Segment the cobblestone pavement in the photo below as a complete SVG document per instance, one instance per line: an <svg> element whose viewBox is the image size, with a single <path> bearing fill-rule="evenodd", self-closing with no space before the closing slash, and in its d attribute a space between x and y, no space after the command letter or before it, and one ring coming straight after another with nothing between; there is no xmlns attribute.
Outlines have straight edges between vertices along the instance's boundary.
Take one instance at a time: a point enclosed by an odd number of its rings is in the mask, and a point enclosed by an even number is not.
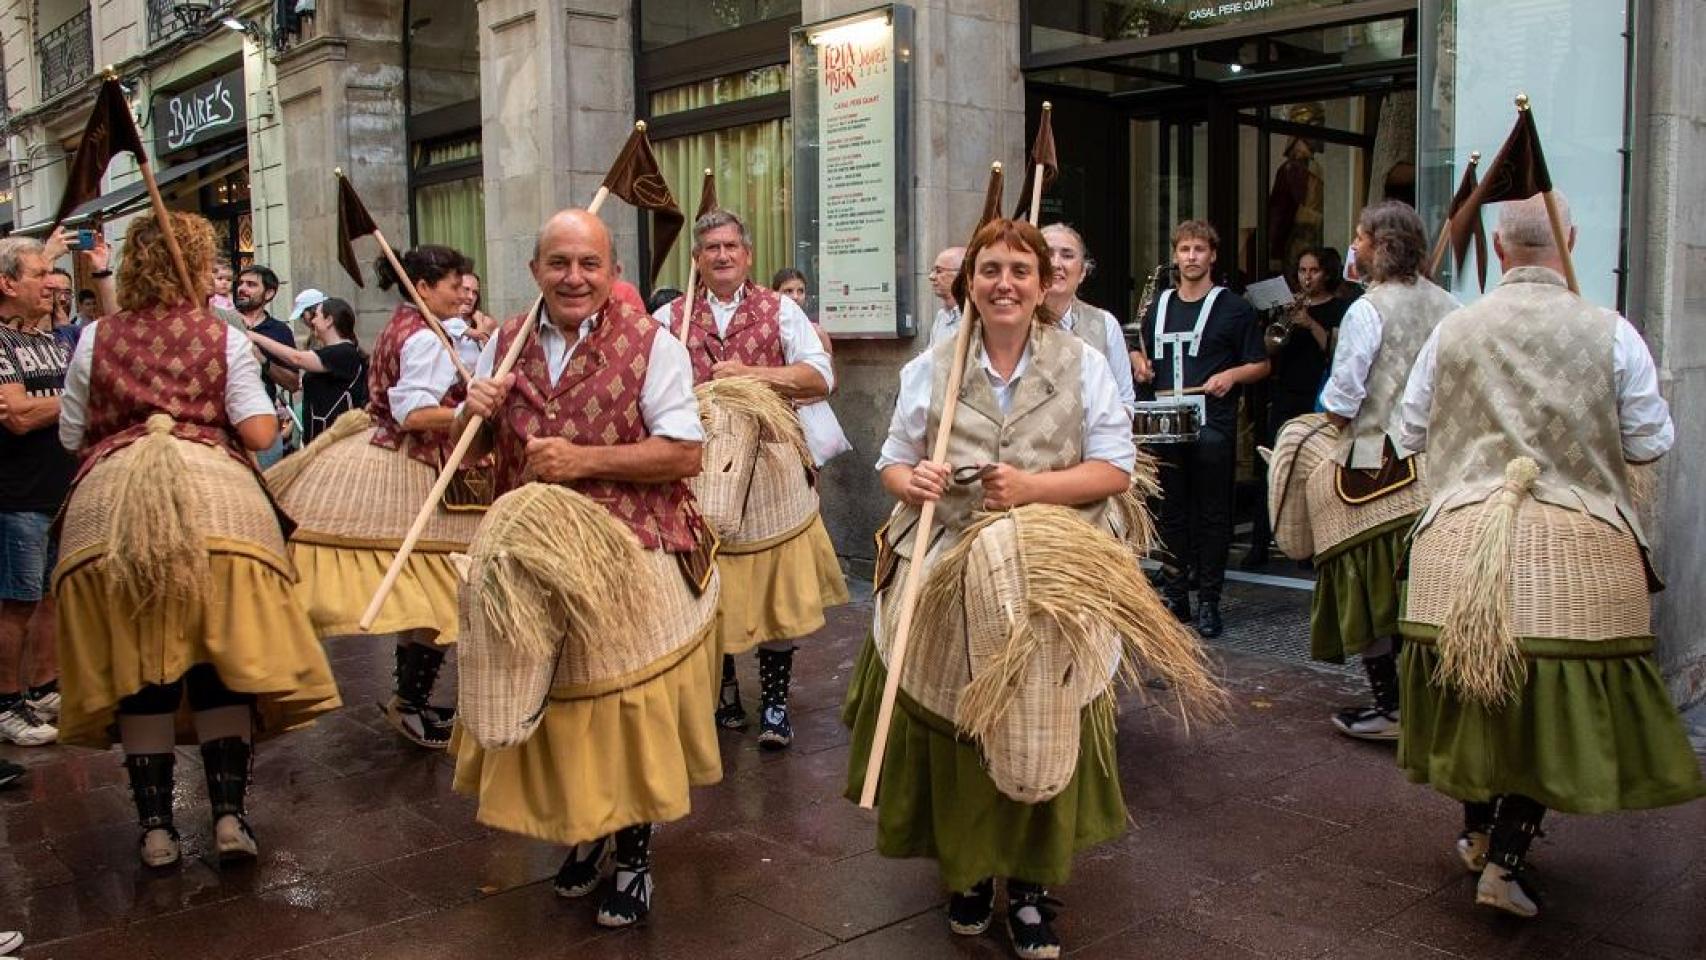
<svg viewBox="0 0 1706 960"><path fill-rule="evenodd" d="M662 830L653 844L659 892L649 925L611 934L593 925L590 904L557 899L548 883L563 854L558 848L478 827L470 801L449 791L449 761L404 744L384 728L372 703L388 688L391 654L380 644L347 639L331 646L348 707L309 730L261 747L251 810L264 854L257 864L222 871L204 859L208 829L197 753L180 750L178 811L188 853L180 868L151 874L136 863L134 820L117 755L65 748L0 751L32 767L24 786L0 794L0 928L28 932L27 958L404 958L684 957L717 958L1010 957L1003 933L960 939L948 933L932 864L878 858L872 817L841 798L849 746L837 710L870 611L866 602L836 611L824 633L801 647L795 695L798 742L784 755L760 755L751 735L724 734L725 782L695 793L693 815ZM1229 722L1182 731L1161 706L1128 694L1120 720L1119 763L1132 823L1125 837L1079 857L1058 925L1071 954L1087 958L1554 958L1608 960L1706 957L1706 803L1641 814L1550 818L1534 857L1548 912L1530 924L1472 907L1473 883L1450 852L1460 819L1453 803L1400 777L1387 747L1348 741L1329 731L1326 715L1362 695L1356 675L1302 664L1307 594L1238 582L1228 589L1228 635L1216 652L1234 701ZM748 657L745 690L757 689Z"/></svg>

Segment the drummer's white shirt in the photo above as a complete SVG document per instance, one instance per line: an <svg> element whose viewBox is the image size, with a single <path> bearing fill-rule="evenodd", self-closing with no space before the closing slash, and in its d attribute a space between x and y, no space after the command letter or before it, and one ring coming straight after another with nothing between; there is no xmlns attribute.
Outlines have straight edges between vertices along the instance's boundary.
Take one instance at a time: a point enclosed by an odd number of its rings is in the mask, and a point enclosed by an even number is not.
<svg viewBox="0 0 1706 960"><path fill-rule="evenodd" d="M820 373L829 389L834 390L835 379L830 355L819 340L810 320L795 301L783 295L778 315L779 336L785 365L804 363ZM733 299L723 301L707 289L706 298L719 336L725 336L736 311L744 298L745 285L736 289ZM673 335L672 318L673 302L661 307L651 315Z"/></svg>
<svg viewBox="0 0 1706 960"><path fill-rule="evenodd" d="M646 379L641 391L640 408L648 435L684 441L703 442L704 436L693 386L691 362L685 346L664 330L659 330L653 341L649 355ZM540 317L536 333L546 358L548 375L553 383L559 378L580 345L594 328L601 312L581 321L575 341L571 344L563 332L545 316ZM475 378L490 378L497 365L498 336L489 337L474 371Z"/></svg>
<svg viewBox="0 0 1706 960"><path fill-rule="evenodd" d="M276 414L275 407L267 395L261 377L260 365L245 331L226 326L226 384L224 401L227 419L234 425L253 417ZM62 446L74 453L81 451L86 426L96 329L101 321L93 320L83 329L66 374L63 393L60 398L59 435Z"/></svg>
<svg viewBox="0 0 1706 960"><path fill-rule="evenodd" d="M1132 435L1131 415L1121 403L1105 356L1086 347L1081 353L1081 392L1084 408L1084 460L1101 460L1129 473L1135 468L1136 450ZM906 364L901 371L900 388L891 424L876 465L878 472L894 464L913 465L928 457L927 434L933 379L934 350L927 351ZM1031 348L1028 343L1011 377L1003 380L981 350L975 350L1002 414L1009 412L1013 395L1031 360Z"/></svg>

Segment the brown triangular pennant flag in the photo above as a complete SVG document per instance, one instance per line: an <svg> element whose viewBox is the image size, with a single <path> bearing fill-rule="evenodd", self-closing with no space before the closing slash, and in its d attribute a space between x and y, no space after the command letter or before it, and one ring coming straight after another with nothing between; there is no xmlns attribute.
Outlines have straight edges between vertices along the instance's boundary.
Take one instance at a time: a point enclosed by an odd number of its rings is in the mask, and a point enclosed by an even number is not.
<svg viewBox="0 0 1706 960"><path fill-rule="evenodd" d="M1472 154L1450 206L1448 220L1456 215L1470 199L1478 185L1477 171L1479 160L1479 154ZM1473 236L1476 253L1480 287L1484 292L1487 270L1487 256L1488 250L1485 231L1481 219L1476 217L1473 224ZM1456 270L1461 271L1464 264L1464 257L1460 254L1456 259Z"/></svg>
<svg viewBox="0 0 1706 960"><path fill-rule="evenodd" d="M358 286L365 287L359 261L351 243L357 237L375 234L380 230L352 185L340 170L336 174L338 188L337 204L338 220L337 240L338 246L338 261Z"/></svg>
<svg viewBox="0 0 1706 960"><path fill-rule="evenodd" d="M54 220L56 227L79 206L100 196L102 179L113 157L121 153L131 153L140 163L148 160L127 101L117 78L109 75L102 84L70 168L65 189Z"/></svg>
<svg viewBox="0 0 1706 960"><path fill-rule="evenodd" d="M1030 151L1018 207L1014 215L1015 220L1028 217L1030 200L1033 192L1037 165L1041 165L1043 169L1042 185L1045 191L1054 183L1058 174L1058 159L1052 127L1052 106L1046 102L1042 109L1040 123Z"/></svg>
<svg viewBox="0 0 1706 960"><path fill-rule="evenodd" d="M1004 188L1004 171L1001 163L997 162L992 164L982 213L968 240L968 245L987 224L1002 218L1001 206ZM965 303L967 296L967 280L971 267L969 259L964 261L951 286L951 294L956 303Z"/></svg>
<svg viewBox="0 0 1706 960"><path fill-rule="evenodd" d="M642 123L637 124L602 183L610 192L636 208L653 211L650 282L654 283L666 257L681 229L685 218L659 168Z"/></svg>
<svg viewBox="0 0 1706 960"><path fill-rule="evenodd" d="M699 204L694 219L696 223L699 218L719 208L719 201L717 193L715 176L713 170L708 167L704 170Z"/></svg>
<svg viewBox="0 0 1706 960"><path fill-rule="evenodd" d="M1525 200L1539 193L1552 191L1552 184L1533 117L1524 100L1519 106L1518 118L1510 134L1491 164L1482 172L1480 182L1449 220L1452 249L1458 263L1462 263L1466 255L1468 243L1481 223L1481 208L1487 204L1516 200Z"/></svg>

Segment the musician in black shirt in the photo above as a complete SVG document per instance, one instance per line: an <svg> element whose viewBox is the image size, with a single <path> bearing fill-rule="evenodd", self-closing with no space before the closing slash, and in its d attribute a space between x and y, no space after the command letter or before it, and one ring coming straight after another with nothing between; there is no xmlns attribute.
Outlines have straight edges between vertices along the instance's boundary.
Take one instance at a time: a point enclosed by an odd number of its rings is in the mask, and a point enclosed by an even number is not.
<svg viewBox="0 0 1706 960"><path fill-rule="evenodd" d="M1223 630L1219 602L1231 534L1239 387L1266 378L1270 369L1255 312L1243 298L1212 282L1219 241L1218 234L1209 223L1192 220L1177 225L1171 241L1179 279L1177 288L1165 292L1142 322L1144 355L1151 360L1151 372L1157 397L1165 400L1174 390L1174 353L1183 351L1183 389L1205 395L1206 416L1196 443L1154 445L1150 450L1159 457L1162 492L1158 526L1165 551L1164 590L1169 607L1185 623L1193 619L1188 590L1190 572L1196 572L1199 607L1196 618L1197 632L1211 639Z"/></svg>

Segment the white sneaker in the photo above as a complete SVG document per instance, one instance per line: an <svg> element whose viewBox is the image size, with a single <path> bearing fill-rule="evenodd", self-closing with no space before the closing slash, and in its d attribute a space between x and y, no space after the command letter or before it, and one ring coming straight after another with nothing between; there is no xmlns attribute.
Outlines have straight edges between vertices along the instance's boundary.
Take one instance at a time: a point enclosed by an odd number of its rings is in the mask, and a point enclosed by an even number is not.
<svg viewBox="0 0 1706 960"><path fill-rule="evenodd" d="M166 867L178 862L181 857L180 841L173 831L163 828L156 828L145 832L140 843L139 856L145 866L157 868Z"/></svg>
<svg viewBox="0 0 1706 960"><path fill-rule="evenodd" d="M26 701L30 707L40 719L47 723L56 724L60 718L62 698L58 691L52 691L39 698L32 698L26 693Z"/></svg>
<svg viewBox="0 0 1706 960"><path fill-rule="evenodd" d="M1522 918L1531 919L1538 915L1539 907L1531 893L1518 875L1500 865L1489 863L1482 872L1476 889L1476 901L1478 905L1489 906Z"/></svg>
<svg viewBox="0 0 1706 960"><path fill-rule="evenodd" d="M1490 838L1489 834L1481 831L1464 831L1457 840L1455 847L1457 854L1469 872L1479 874L1486 868Z"/></svg>
<svg viewBox="0 0 1706 960"><path fill-rule="evenodd" d="M26 701L21 700L0 714L0 742L8 742L25 747L49 745L57 742L58 728L41 720Z"/></svg>
<svg viewBox="0 0 1706 960"><path fill-rule="evenodd" d="M252 831L244 820L239 816L228 814L217 819L214 830L216 851L219 861L226 862L245 859L255 859L258 855L258 844Z"/></svg>
<svg viewBox="0 0 1706 960"><path fill-rule="evenodd" d="M1332 717L1332 722L1338 731L1353 738L1378 741L1396 741L1400 734L1399 711L1386 712L1374 707L1347 708Z"/></svg>
<svg viewBox="0 0 1706 960"><path fill-rule="evenodd" d="M0 930L0 955L10 955L17 951L24 944L24 937L21 932Z"/></svg>

